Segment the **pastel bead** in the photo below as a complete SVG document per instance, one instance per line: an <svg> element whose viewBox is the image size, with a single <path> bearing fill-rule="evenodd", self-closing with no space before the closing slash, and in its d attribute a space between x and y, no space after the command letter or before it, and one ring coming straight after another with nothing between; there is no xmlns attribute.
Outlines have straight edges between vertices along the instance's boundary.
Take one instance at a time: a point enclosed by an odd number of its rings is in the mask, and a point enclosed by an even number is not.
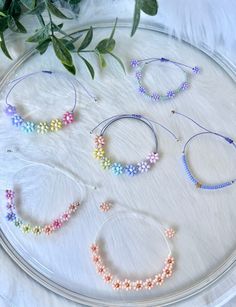
<svg viewBox="0 0 236 307"><path fill-rule="evenodd" d="M16 114L16 107L9 104L5 109L4 111L6 112L4 113L8 116L12 116L11 117Z"/></svg>
<svg viewBox="0 0 236 307"><path fill-rule="evenodd" d="M51 119L50 125L50 129L52 132L57 131L61 129L62 129L62 121L59 119L53 119L52 121Z"/></svg>
<svg viewBox="0 0 236 307"><path fill-rule="evenodd" d="M41 134L45 134L49 131L49 127L47 123L48 122L40 122L37 126L37 133Z"/></svg>

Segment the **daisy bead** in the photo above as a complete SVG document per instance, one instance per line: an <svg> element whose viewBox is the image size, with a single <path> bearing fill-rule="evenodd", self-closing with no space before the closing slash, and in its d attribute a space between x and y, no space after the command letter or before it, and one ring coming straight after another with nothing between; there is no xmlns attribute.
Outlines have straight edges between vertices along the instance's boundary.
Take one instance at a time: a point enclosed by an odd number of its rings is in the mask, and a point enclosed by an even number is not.
<svg viewBox="0 0 236 307"><path fill-rule="evenodd" d="M106 271L105 266L99 264L97 267L97 273L100 275L104 275Z"/></svg>
<svg viewBox="0 0 236 307"><path fill-rule="evenodd" d="M53 227L50 225L45 225L42 231L47 235L50 235L53 231Z"/></svg>
<svg viewBox="0 0 236 307"><path fill-rule="evenodd" d="M10 221L11 222L15 220L16 218L16 214L14 212L11 212L7 213L6 217L7 221Z"/></svg>
<svg viewBox="0 0 236 307"><path fill-rule="evenodd" d="M165 260L166 267L167 266L172 268L172 266L173 266L175 262L174 257L170 256Z"/></svg>
<svg viewBox="0 0 236 307"><path fill-rule="evenodd" d="M196 66L192 68L193 73L198 74L200 72L200 68Z"/></svg>
<svg viewBox="0 0 236 307"><path fill-rule="evenodd" d="M40 235L42 232L42 228L39 226L35 226L32 230L32 232L36 235Z"/></svg>
<svg viewBox="0 0 236 307"><path fill-rule="evenodd" d="M106 212L110 210L111 208L111 204L107 202L103 202L100 206L100 210L103 212Z"/></svg>
<svg viewBox="0 0 236 307"><path fill-rule="evenodd" d="M95 254L95 256L94 254L92 260L96 265L100 263L101 263L101 257L100 256Z"/></svg>
<svg viewBox="0 0 236 307"><path fill-rule="evenodd" d="M63 123L66 125L70 124L74 122L74 116L72 112L66 112L63 116Z"/></svg>
<svg viewBox="0 0 236 307"><path fill-rule="evenodd" d="M119 175L123 174L123 170L124 170L122 165L119 163L113 163L111 169L112 167L112 171L115 175Z"/></svg>
<svg viewBox="0 0 236 307"><path fill-rule="evenodd" d="M45 122L40 122L37 126L37 133L42 134L46 134L48 132L49 128L48 124Z"/></svg>
<svg viewBox="0 0 236 307"><path fill-rule="evenodd" d="M120 290L122 287L122 282L121 281L117 279L118 280L113 281L113 282L112 286L114 290Z"/></svg>
<svg viewBox="0 0 236 307"><path fill-rule="evenodd" d="M21 227L21 226L23 223L23 221L19 219L16 219L14 222L15 226L17 227Z"/></svg>
<svg viewBox="0 0 236 307"><path fill-rule="evenodd" d="M140 86L139 89L138 89L141 94L145 94L146 92L145 88L142 86Z"/></svg>
<svg viewBox="0 0 236 307"><path fill-rule="evenodd" d="M164 280L164 276L161 274L157 274L159 275L155 275L155 280L154 278L156 285L162 286L161 285L163 284Z"/></svg>
<svg viewBox="0 0 236 307"><path fill-rule="evenodd" d="M151 164L155 164L159 159L159 154L155 152L150 153L147 157L147 159Z"/></svg>
<svg viewBox="0 0 236 307"><path fill-rule="evenodd" d="M137 71L135 75L137 79L137 80L141 80L142 76L142 73L139 71Z"/></svg>
<svg viewBox="0 0 236 307"><path fill-rule="evenodd" d="M52 224L53 229L55 230L60 229L62 225L62 221L59 219L55 219Z"/></svg>
<svg viewBox="0 0 236 307"><path fill-rule="evenodd" d="M189 87L189 83L187 82L183 82L180 88L182 91L187 90Z"/></svg>
<svg viewBox="0 0 236 307"><path fill-rule="evenodd" d="M146 279L146 280L144 284L145 289L150 290L154 287L154 283L152 279L150 278Z"/></svg>
<svg viewBox="0 0 236 307"><path fill-rule="evenodd" d="M134 290L138 291L142 289L143 288L143 284L142 280L136 280L138 281L134 282L133 289L134 287Z"/></svg>
<svg viewBox="0 0 236 307"><path fill-rule="evenodd" d="M103 279L105 283L111 283L113 278L111 274L110 273L106 273L105 275L104 273Z"/></svg>
<svg viewBox="0 0 236 307"><path fill-rule="evenodd" d="M11 211L15 210L15 206L14 203L10 202L8 202L6 206L6 209L10 211Z"/></svg>
<svg viewBox="0 0 236 307"><path fill-rule="evenodd" d="M131 67L135 68L136 67L140 64L139 63L137 59L132 59L130 63Z"/></svg>
<svg viewBox="0 0 236 307"><path fill-rule="evenodd" d="M154 101L156 101L160 99L160 95L156 93L154 93L151 95L151 99Z"/></svg>
<svg viewBox="0 0 236 307"><path fill-rule="evenodd" d="M53 131L57 131L61 129L62 127L62 121L59 119L54 119L56 120L51 120L50 125L50 130Z"/></svg>
<svg viewBox="0 0 236 307"><path fill-rule="evenodd" d="M165 233L166 237L170 239L174 237L175 235L175 230L173 228L169 228L165 230Z"/></svg>
<svg viewBox="0 0 236 307"><path fill-rule="evenodd" d="M168 278L172 276L172 269L170 267L166 267L163 269L163 273L166 278Z"/></svg>
<svg viewBox="0 0 236 307"><path fill-rule="evenodd" d="M90 248L92 252L93 253L97 254L99 252L99 248L98 245L93 243L90 247Z"/></svg>
<svg viewBox="0 0 236 307"><path fill-rule="evenodd" d="M104 170L106 170L110 168L112 164L111 160L109 158L105 157L103 157L101 161L101 165Z"/></svg>
<svg viewBox="0 0 236 307"><path fill-rule="evenodd" d="M70 219L71 215L70 215L69 211L64 212L61 216L61 218L60 218L62 222L66 222Z"/></svg>
<svg viewBox="0 0 236 307"><path fill-rule="evenodd" d="M6 110L4 110L6 115L8 116L12 116L16 114L16 107L9 104L5 109Z"/></svg>
<svg viewBox="0 0 236 307"><path fill-rule="evenodd" d="M68 213L69 211L70 215L71 213L75 213L77 210L80 204L78 203L80 202L78 202L71 204L69 207Z"/></svg>
<svg viewBox="0 0 236 307"><path fill-rule="evenodd" d="M139 172L143 173L148 171L150 169L150 165L147 161L143 161L139 163L138 164L138 168Z"/></svg>
<svg viewBox="0 0 236 307"><path fill-rule="evenodd" d="M175 97L175 92L172 90L170 90L168 91L166 96L170 99Z"/></svg>
<svg viewBox="0 0 236 307"><path fill-rule="evenodd" d="M131 281L127 279L126 278L122 284L122 288L127 291L132 289Z"/></svg>
<svg viewBox="0 0 236 307"><path fill-rule="evenodd" d="M105 152L103 148L95 148L95 151L94 149L93 154L94 158L99 160L103 158L105 154Z"/></svg>
<svg viewBox="0 0 236 307"><path fill-rule="evenodd" d="M6 190L5 193L6 198L12 200L13 199L15 194L14 195L14 191L10 190Z"/></svg>
<svg viewBox="0 0 236 307"><path fill-rule="evenodd" d="M138 169L137 165L128 165L125 167L125 171L129 176L133 176L137 174L138 174Z"/></svg>
<svg viewBox="0 0 236 307"><path fill-rule="evenodd" d="M11 122L12 120L12 125L18 127L20 127L22 125L23 121L22 117L16 114L12 117Z"/></svg>
<svg viewBox="0 0 236 307"><path fill-rule="evenodd" d="M24 234L25 233L30 233L32 229L32 227L28 224L24 224L21 228Z"/></svg>
<svg viewBox="0 0 236 307"><path fill-rule="evenodd" d="M28 122L23 122L21 126L22 131L27 133L31 133L35 131L36 127L36 126L33 122L27 121Z"/></svg>
<svg viewBox="0 0 236 307"><path fill-rule="evenodd" d="M96 147L101 147L105 145L105 138L101 135L96 135L95 138L95 143Z"/></svg>

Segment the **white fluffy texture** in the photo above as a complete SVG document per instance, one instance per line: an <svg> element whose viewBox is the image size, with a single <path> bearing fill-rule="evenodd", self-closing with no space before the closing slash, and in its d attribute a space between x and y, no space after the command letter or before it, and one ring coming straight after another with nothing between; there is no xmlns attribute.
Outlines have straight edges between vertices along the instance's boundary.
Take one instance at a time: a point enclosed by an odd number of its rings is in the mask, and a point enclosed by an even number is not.
<svg viewBox="0 0 236 307"><path fill-rule="evenodd" d="M27 169L13 178L20 191L22 214L43 222L56 216L72 201L81 199L81 207L65 228L49 238L29 238L4 221L4 199L2 195L1 225L7 236L27 260L47 276L72 290L82 294L115 301L120 299L132 301L167 296L191 286L204 279L226 260L234 250L236 232L232 225L235 220L235 186L216 192L196 190L186 177L180 161L183 141L199 130L184 119L170 114L172 109L185 112L208 127L235 138L235 85L223 70L206 56L195 49L160 34L140 30L131 41L127 30L118 30L116 35L118 43L116 53L126 60L127 67L130 58L141 57L164 56L184 62L190 65L200 65L203 73L192 78L191 89L171 102L157 106L137 94L137 85L130 71L124 76L116 62L110 60L106 73L96 68L96 81L91 81L84 66L78 62L83 82L98 98L99 102L95 106L79 86L79 121L59 133L46 136L26 136L11 127L7 118L1 114L0 134L2 151L8 146L16 145L27 159L52 163L71 171L86 183L100 186L98 191L87 189L86 197L81 195L82 190L67 178L56 172L42 168ZM177 268L172 278L160 289L144 293L115 293L97 276L89 258L89 245L94 239L97 229L107 217L97 209L100 203L108 199L114 203L113 214L118 213L121 205L148 213L177 229L177 236L173 241L174 253L177 259ZM114 176L109 172L102 171L98 162L92 159L93 139L89 134L90 129L100 121L114 114L127 113L141 113L167 126L182 139L178 144L167 133L157 126L161 160L149 173L132 178ZM123 276L142 278L160 268L166 255L165 245L155 229L140 225L131 219L107 226L102 233L102 237L107 243L107 259L112 263L115 270L119 269ZM65 87L61 78L56 83L48 78L32 78L22 83L11 97L16 104L24 107L23 113L33 112L34 119L48 119L59 115L70 106L73 96L68 83ZM19 270L1 250L0 296L3 306L71 306L75 305L44 289ZM211 182L225 181L235 176L235 152L229 145L211 137L204 137L191 145L191 160L195 172L203 180ZM153 147L153 137L147 128L134 121L125 120L109 128L109 152L117 159L128 161L140 161ZM175 28L178 34L184 29L199 42L200 32L192 25L196 18L189 20L190 1L182 1L186 6L175 6L172 1L160 1L160 20L172 25L178 22L174 15L178 10L179 26ZM236 274L232 271L204 294L192 299L191 306L215 305L220 306L233 297ZM42 57L35 56L17 71L17 75L44 68L58 70L62 69L50 50ZM1 196L17 169L26 164L14 158L1 156ZM105 1L101 1L101 9L97 8L98 19L114 17L114 10L126 19L129 10L132 15L131 5L124 1L112 1L105 11ZM160 74L155 74L153 65L150 69L149 81L154 77L159 87L164 88L170 77L165 75L165 67L161 67ZM224 55L231 56L230 50L233 39L221 28L224 39ZM209 42L209 46L220 48L217 35L209 35L202 39ZM82 24L92 17L88 6L81 10ZM202 11L198 13L198 24L202 23L204 29L209 29L210 25L204 24L208 11L204 15ZM171 69L172 82L180 81L182 76L178 71ZM229 16L233 12L228 0L228 10L220 10ZM108 30L97 31L97 38L104 37ZM227 28L234 20L222 18ZM7 69L8 63L1 62L1 69ZM5 90L1 94L1 105L3 106ZM189 27L183 26L181 13ZM219 7L215 4L214 8L217 16ZM215 2L205 2L209 7Z"/></svg>

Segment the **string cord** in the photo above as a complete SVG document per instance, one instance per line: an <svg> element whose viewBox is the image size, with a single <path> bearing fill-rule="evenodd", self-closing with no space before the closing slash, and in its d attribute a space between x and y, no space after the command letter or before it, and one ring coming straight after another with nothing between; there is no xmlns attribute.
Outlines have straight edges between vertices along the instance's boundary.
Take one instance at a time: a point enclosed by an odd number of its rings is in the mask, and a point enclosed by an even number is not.
<svg viewBox="0 0 236 307"><path fill-rule="evenodd" d="M197 126L205 131L205 133L198 133L192 136L185 144L183 152L185 149L188 143L194 138L199 135L209 133L207 134L212 134L220 137L224 139L229 143L232 144L236 149L236 145L232 139L219 133L212 131L206 128L198 123L194 120L188 116L184 114L173 110L172 113L175 114L179 115L187 119L192 122Z"/></svg>
<svg viewBox="0 0 236 307"><path fill-rule="evenodd" d="M97 189L97 187L86 183L81 179L74 175L70 172L57 166L42 162L33 161L28 159L26 159L19 155L19 153L15 154L16 158L20 160L21 161L29 163L31 163L23 167L14 174L14 176L15 178L17 174L23 170L29 167L33 167L40 166L52 169L57 171L61 173L68 178L75 182L77 186L79 186L81 189L81 183L86 187L95 190ZM10 150L9 152L11 152Z"/></svg>
<svg viewBox="0 0 236 307"><path fill-rule="evenodd" d="M95 236L95 242L97 242L99 238L104 227L113 220L119 220L121 215L122 218L127 218L128 215L137 219L141 219L143 221L141 222L146 222L149 226L152 225L156 227L159 231L164 239L165 242L168 250L168 255L169 257L172 253L170 245L165 235L164 230L165 230L162 224L152 217L148 216L147 215L135 212L123 211L125 212L121 212L115 215L110 216L107 220L105 220L98 230Z"/></svg>
<svg viewBox="0 0 236 307"><path fill-rule="evenodd" d="M152 124L153 123L159 126L168 132L172 137L178 141L178 139L175 134L163 125L158 122L152 120L144 116L137 114L119 114L121 115L116 115L108 118L102 121L93 128L90 133L91 134L100 126L105 123L104 127L101 130L100 135L103 135L108 127L113 123L116 121L126 118L131 119L135 119L141 121L147 125L151 130L153 133L155 140L155 142L156 152L158 148L158 142L157 135L154 128Z"/></svg>
<svg viewBox="0 0 236 307"><path fill-rule="evenodd" d="M140 62L145 62L145 64L150 64L150 63L158 61L163 62L169 62L177 66L184 71L182 67L186 67L187 68L192 69L192 67L188 65L168 59L161 57L163 58L148 58L140 60L137 61Z"/></svg>
<svg viewBox="0 0 236 307"><path fill-rule="evenodd" d="M214 135L218 137L222 138L228 143L232 145L236 150L236 145L233 139L230 138L221 134L210 130L201 125L197 122L188 116L182 113L174 111L171 112L174 114L176 114L182 116L192 122L197 126L203 130L205 131L203 132L197 133L193 135L188 139L184 145L182 153L183 153L184 156L186 152L186 149L189 143L195 138L202 135L206 135L209 134ZM233 183L236 181L236 177L235 179L231 180L231 183Z"/></svg>
<svg viewBox="0 0 236 307"><path fill-rule="evenodd" d="M42 70L42 71L35 72L22 76L11 81L8 83L10 84L14 83L7 93L5 100L6 105L9 106L8 100L9 96L15 87L22 81L31 76L43 73L51 75L54 74L55 76L55 74L68 77L67 75L66 75L62 72L54 72L46 70ZM73 88L74 94L74 100L73 107L71 111L71 113L73 113L76 107L77 103L77 92L73 82L71 81L69 81L69 82ZM96 103L97 99L95 96L91 95L89 91L87 89L80 81L75 78L75 79L72 80L75 81L80 85L90 98L92 98Z"/></svg>

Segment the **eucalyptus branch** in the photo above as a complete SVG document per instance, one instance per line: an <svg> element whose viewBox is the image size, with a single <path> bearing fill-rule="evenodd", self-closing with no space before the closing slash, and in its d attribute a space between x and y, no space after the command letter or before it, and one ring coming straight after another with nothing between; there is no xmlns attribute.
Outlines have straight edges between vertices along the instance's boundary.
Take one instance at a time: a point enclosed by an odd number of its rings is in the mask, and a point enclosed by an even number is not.
<svg viewBox="0 0 236 307"><path fill-rule="evenodd" d="M93 53L98 61L101 68L106 68L106 57L110 56L116 60L125 72L124 65L117 55L113 54L116 44L114 37L117 23L117 18L109 37L103 39L96 45L94 49L87 49L93 40L93 30L92 26L87 29L80 29L75 33L69 34L63 30L63 23L57 24L53 21L53 16L62 19L72 19L67 16L55 5L53 0L0 0L0 48L7 57L11 58L6 46L4 34L8 30L18 33L27 33L26 29L20 21L20 17L24 14L30 14L38 19L41 28L37 29L33 35L27 38L27 42L34 43L36 48L40 54L44 54L51 43L55 54L65 68L70 72L74 74L77 72L73 62L72 54L76 53L86 66L93 79L95 75L93 67L85 57L80 54ZM135 0L135 8L133 20L133 24L131 36L134 34L138 27L141 11L149 15L156 15L158 8L157 0ZM81 0L73 0L73 6L78 11ZM49 22L46 24L42 14L45 12L49 15ZM71 4L70 0L63 0Z"/></svg>

